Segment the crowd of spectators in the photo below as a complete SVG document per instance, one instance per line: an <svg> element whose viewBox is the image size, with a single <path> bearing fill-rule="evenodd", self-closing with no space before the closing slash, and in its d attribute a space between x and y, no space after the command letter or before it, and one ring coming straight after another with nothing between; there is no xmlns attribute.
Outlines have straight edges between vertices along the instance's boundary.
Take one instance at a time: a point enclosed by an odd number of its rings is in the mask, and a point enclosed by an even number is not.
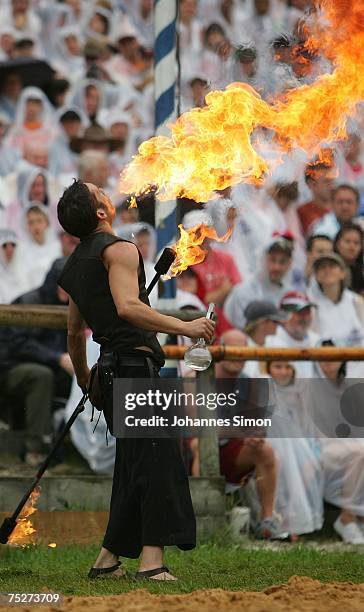
<svg viewBox="0 0 364 612"><path fill-rule="evenodd" d="M0 304L66 304L67 296L56 286L56 276L79 241L60 230L55 209L62 191L76 177L101 187L117 207L115 231L121 236L135 241L143 256L148 280L152 276L156 250L153 197L135 210L118 193L118 176L143 141L153 135L153 0L2 0L0 13ZM204 242L206 259L177 278L177 307L203 310L210 301L216 303L218 315L216 341L239 345L307 348L321 345L364 346L364 299L363 248L364 212L363 111L358 104L357 116L348 123L348 139L333 144L325 156L282 164L263 185L237 185L203 204L190 202L182 223L187 228L203 223L214 227L220 236L231 229L231 238L225 243ZM221 470L236 487L254 477L261 510L260 536L277 531L272 515L274 506L282 515L289 534L308 533L322 526L323 498L342 509L334 528L346 542L364 543L364 486L363 479L364 443L360 440L330 440L310 445L309 432L298 416L302 395L310 397L321 413L329 400L318 403L314 393L299 392L299 380L328 380L333 394L345 393L349 379L362 377L363 364L222 362L216 376L264 378L275 384L275 392L291 417L292 436L234 441L220 445ZM178 25L181 74L180 96L182 111L205 105L206 93L237 81L252 85L267 100L294 87L310 84L320 74L333 68L323 57L309 56L303 47L305 33L301 19L312 8L310 0L180 0ZM0 329L0 377L3 405L25 404L26 441L22 457L27 465L39 465L52 433L52 410L64 407L70 395L73 371L63 331L17 328ZM107 471L105 455L98 461L84 430L81 436L75 424L74 440L95 471ZM192 473L199 473L195 442L190 443ZM52 76L46 81L41 77L50 66ZM158 304L155 291L151 303Z"/></svg>

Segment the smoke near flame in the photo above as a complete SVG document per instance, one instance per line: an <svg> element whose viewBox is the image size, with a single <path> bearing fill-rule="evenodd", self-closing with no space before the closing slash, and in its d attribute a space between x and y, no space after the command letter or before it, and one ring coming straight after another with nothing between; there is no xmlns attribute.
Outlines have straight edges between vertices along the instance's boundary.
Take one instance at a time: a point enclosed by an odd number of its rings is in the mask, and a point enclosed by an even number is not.
<svg viewBox="0 0 364 612"><path fill-rule="evenodd" d="M142 143L136 156L121 174L120 190L124 193L140 195L154 189L159 200L169 200L178 196L190 198L200 202L210 200L217 191L242 182L262 182L269 171L267 162L255 147L254 136L262 128L271 131L276 145L285 153L300 148L310 156L318 155L322 148L346 137L346 118L355 114L357 103L364 99L364 0L315 0L314 9L307 22L308 36L304 44L307 51L320 51L333 65L332 73L319 76L314 83L290 90L268 103L248 85L234 82L223 91L212 91L206 96L206 108L196 108L182 115L171 128L171 137L158 136Z"/></svg>
<svg viewBox="0 0 364 612"><path fill-rule="evenodd" d="M206 254L206 250L202 248L202 245L207 238L219 242L226 242L231 235L231 229L223 236L218 236L214 228L203 224L185 230L181 225L179 225L180 237L176 244L173 247L176 253L176 257L167 275L171 277L178 275L189 267L202 262L205 258Z"/></svg>
<svg viewBox="0 0 364 612"><path fill-rule="evenodd" d="M13 546L24 547L30 544L34 544L34 540L36 531L32 523L32 521L29 517L37 511L35 505L40 493L40 489L38 486L31 494L20 515L17 520L17 524L14 530L8 540L8 544Z"/></svg>

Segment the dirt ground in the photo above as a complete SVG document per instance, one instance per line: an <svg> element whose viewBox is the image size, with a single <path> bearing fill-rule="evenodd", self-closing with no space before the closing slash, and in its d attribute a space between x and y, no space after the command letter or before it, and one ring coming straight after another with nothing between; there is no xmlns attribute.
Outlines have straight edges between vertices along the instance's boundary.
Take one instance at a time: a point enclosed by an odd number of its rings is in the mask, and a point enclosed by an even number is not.
<svg viewBox="0 0 364 612"><path fill-rule="evenodd" d="M82 612L87 608L88 612L112 612L117 609L126 612L208 612L212 611L231 612L239 611L250 612L281 612L285 611L304 612L316 612L320 610L324 612L361 612L364 608L364 584L357 585L350 583L323 583L309 578L294 576L285 584L271 587L262 592L242 591L225 591L221 589L209 590L200 590L184 595L159 595L151 594L143 589L116 596L84 597L67 597L60 606L40 606L41 612ZM16 610L20 612L29 612L32 606L16 606ZM8 610L14 611L14 607L0 607L1 612Z"/></svg>

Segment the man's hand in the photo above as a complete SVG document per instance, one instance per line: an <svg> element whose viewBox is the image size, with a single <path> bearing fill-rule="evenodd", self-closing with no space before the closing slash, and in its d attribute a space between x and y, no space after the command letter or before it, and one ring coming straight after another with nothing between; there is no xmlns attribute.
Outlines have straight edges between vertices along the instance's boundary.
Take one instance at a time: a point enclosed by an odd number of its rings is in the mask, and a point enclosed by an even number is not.
<svg viewBox="0 0 364 612"><path fill-rule="evenodd" d="M90 373L90 369L87 369L82 375L78 376L77 377L77 383L83 392L86 392L88 389Z"/></svg>
<svg viewBox="0 0 364 612"><path fill-rule="evenodd" d="M71 376L73 376L74 372L74 370L72 362L69 353L65 353L61 355L59 362L60 367L64 370Z"/></svg>
<svg viewBox="0 0 364 612"><path fill-rule="evenodd" d="M207 343L211 343L214 335L215 327L215 322L203 317L186 323L185 324L185 328L182 335L192 338L198 338L202 337Z"/></svg>

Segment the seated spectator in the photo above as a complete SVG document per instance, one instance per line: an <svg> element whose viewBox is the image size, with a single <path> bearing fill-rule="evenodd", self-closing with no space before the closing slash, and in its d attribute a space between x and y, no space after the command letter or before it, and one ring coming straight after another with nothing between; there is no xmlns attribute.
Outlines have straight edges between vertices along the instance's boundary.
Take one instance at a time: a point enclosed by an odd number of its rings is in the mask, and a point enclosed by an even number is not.
<svg viewBox="0 0 364 612"><path fill-rule="evenodd" d="M68 26L61 28L55 33L56 39L54 44L55 50L55 56L52 62L52 66L63 76L71 79L73 83L82 78L85 72L85 60L82 54L82 39L81 34L78 28L74 26Z"/></svg>
<svg viewBox="0 0 364 612"><path fill-rule="evenodd" d="M113 225L114 230L118 235L120 231L125 231L125 226L131 225L137 223L139 219L139 212L137 207L131 207L129 197L118 205L116 205L116 216Z"/></svg>
<svg viewBox="0 0 364 612"><path fill-rule="evenodd" d="M153 49L154 45L154 23L153 0L137 0L130 3L131 5L129 10L132 24L140 34L142 42L150 49Z"/></svg>
<svg viewBox="0 0 364 612"><path fill-rule="evenodd" d="M15 43L16 37L16 33L14 28L10 25L6 26L6 25L1 27L0 32L0 61L6 61L12 58L13 51Z"/></svg>
<svg viewBox="0 0 364 612"><path fill-rule="evenodd" d="M247 437L238 439L220 439L220 470L229 483L243 485L254 475L261 511L260 521L256 530L257 538L270 539L278 536L282 532L280 518L274 514L274 502L276 493L278 465L270 442L264 437L258 438ZM248 378L242 371L244 366L244 361L233 361L223 360L215 364L216 379L225 379ZM246 346L246 339L244 334L237 330L229 330L222 335L221 340L224 344L238 346ZM244 405L249 402L250 394L244 400Z"/></svg>
<svg viewBox="0 0 364 612"><path fill-rule="evenodd" d="M348 223L352 223L354 218L357 216L359 210L360 198L359 193L355 187L343 184L336 187L333 193L333 210L322 217L318 222L313 225L312 230L312 234L323 234L334 240L338 232L342 226Z"/></svg>
<svg viewBox="0 0 364 612"><path fill-rule="evenodd" d="M311 236L307 239L306 246L306 251L307 255L306 260L305 274L307 283L309 286L313 273L313 265L316 259L333 251L333 243L331 239L324 235L316 234Z"/></svg>
<svg viewBox="0 0 364 612"><path fill-rule="evenodd" d="M292 364L285 362L273 362L267 362L267 372L274 383L275 409L273 413L272 426L268 432L269 441L275 453L279 466L277 491L275 499L275 510L283 517L282 528L292 536L309 533L321 529L323 524L323 490L324 484L321 464L317 452L315 442L309 438L305 438L305 432L302 420L302 394L303 388L295 383L296 370Z"/></svg>
<svg viewBox="0 0 364 612"><path fill-rule="evenodd" d="M188 88L185 96L182 102L182 111L184 112L189 110L192 108L203 108L206 104L206 96L210 89L206 76L201 74L202 75L196 75L191 78L188 83Z"/></svg>
<svg viewBox="0 0 364 612"><path fill-rule="evenodd" d="M313 323L313 309L315 305L306 295L299 292L289 292L282 297L280 304L280 309L288 315L287 320L282 322L273 335L266 336L265 345L269 347L296 348L308 348L316 346L319 340L319 336L310 329ZM310 378L312 369L312 362L308 361L297 361L295 364L295 373L298 378Z"/></svg>
<svg viewBox="0 0 364 612"><path fill-rule="evenodd" d="M203 262L194 266L194 271L198 277L199 285L197 296L206 304L212 302L221 307L233 286L238 284L241 279L239 272L232 257L225 253L212 247L210 239L205 239L203 243L203 247L206 251L206 255ZM188 229L201 224L208 226L212 226L212 219L207 213L200 211L191 211L184 216L183 223L184 228Z"/></svg>
<svg viewBox="0 0 364 612"><path fill-rule="evenodd" d="M10 148L9 147L6 142L6 134L9 127L10 123L8 116L4 113L0 113L0 176L6 176L13 171L16 165L20 158L19 152Z"/></svg>
<svg viewBox="0 0 364 612"><path fill-rule="evenodd" d="M72 91L71 102L83 111L90 123L97 123L99 110L107 107L106 92L105 88L102 82L90 78L88 79L84 79L79 83L76 84Z"/></svg>
<svg viewBox="0 0 364 612"><path fill-rule="evenodd" d="M308 293L310 298L317 306L312 329L318 333L322 338L329 337L335 339L346 346L362 346L363 338L364 312L364 298L346 288L347 269L341 257L336 252L319 257L314 263L313 267L315 279Z"/></svg>
<svg viewBox="0 0 364 612"><path fill-rule="evenodd" d="M132 155L136 154L136 144L132 129L132 118L126 113L122 113L118 110L105 111L100 112L100 125L109 133L112 140L112 151L109 156L109 165L110 173L115 182L118 182L122 170L131 159Z"/></svg>
<svg viewBox="0 0 364 612"><path fill-rule="evenodd" d="M105 67L107 71L113 78L113 80L121 84L126 83L132 84L136 90L142 92L148 84L152 82L153 78L149 57L144 52L138 38L138 32L131 26L125 26L122 31L118 32L117 45L118 53L105 63Z"/></svg>
<svg viewBox="0 0 364 612"><path fill-rule="evenodd" d="M30 0L10 0L9 2L3 3L0 13L0 23L2 24L11 25L16 31L22 35L33 35L37 36L41 30L41 23L39 17L31 6Z"/></svg>
<svg viewBox="0 0 364 612"><path fill-rule="evenodd" d="M106 153L101 150L86 150L79 156L78 167L79 179L84 182L93 183L98 187L104 189L107 193L111 188L108 183L109 174L108 171L108 161Z"/></svg>
<svg viewBox="0 0 364 612"><path fill-rule="evenodd" d="M276 334L277 326L288 319L288 315L276 307L272 302L261 300L256 300L249 303L244 312L245 322L244 332L247 338L247 345L251 347L264 346L267 337L275 337L271 335ZM258 378L264 376L265 372L262 363L257 361L246 361L244 368L244 373L252 378Z"/></svg>
<svg viewBox="0 0 364 612"><path fill-rule="evenodd" d="M334 185L334 174L333 169L330 165L323 163L311 163L306 166L305 175L305 180L314 197L311 201L301 205L297 210L304 235L307 236L312 233L312 228L315 223L325 215L332 210L332 193ZM320 233L316 228L315 233Z"/></svg>
<svg viewBox="0 0 364 612"><path fill-rule="evenodd" d="M241 82L246 83L256 88L258 85L257 77L258 71L258 56L256 48L253 46L245 45L240 45L234 52L232 70L232 82Z"/></svg>
<svg viewBox="0 0 364 612"><path fill-rule="evenodd" d="M15 231L8 229L0 229L0 304L8 304L25 291L30 288L28 279L24 267L24 263L19 255L18 246L18 238Z"/></svg>
<svg viewBox="0 0 364 612"><path fill-rule="evenodd" d="M24 148L27 142L38 142L44 144L48 144L55 138L54 117L54 112L49 101L43 92L36 87L26 87L22 92L17 104L16 113L14 124L9 131L7 138L7 145L19 151L20 155L23 156Z"/></svg>
<svg viewBox="0 0 364 612"><path fill-rule="evenodd" d="M335 239L334 246L334 250L340 255L350 272L350 277L348 285L348 288L359 294L364 294L364 263L363 254L364 236L363 231L359 225L351 223L348 223L340 229Z"/></svg>
<svg viewBox="0 0 364 612"><path fill-rule="evenodd" d="M354 186L359 190L361 198L361 212L362 212L364 201L364 171L363 154L362 137L360 132L353 132L348 135L348 139L343 145L343 149L342 154L339 158L338 166L339 170L339 179L340 183L349 184Z"/></svg>
<svg viewBox="0 0 364 612"><path fill-rule="evenodd" d="M61 256L61 250L59 241L50 230L50 225L49 212L45 206L36 202L32 202L26 210L24 214L26 229L24 239L19 250L20 255L28 281L29 285L32 289L38 287L45 281L45 277L54 260Z"/></svg>
<svg viewBox="0 0 364 612"><path fill-rule="evenodd" d="M79 135L82 125L84 128L87 124L87 120L84 114L76 107L70 106L61 108L57 113L59 124L59 133L50 147L49 156L49 169L52 174L57 175L64 173L74 175L77 167L77 155L71 150L70 145L71 141Z"/></svg>
<svg viewBox="0 0 364 612"><path fill-rule="evenodd" d="M284 238L273 238L271 242L265 250L260 272L256 277L236 285L228 296L224 308L224 313L228 320L238 329L244 329L246 322L244 313L245 309L250 302L254 300L267 300L273 302L277 307L282 296L288 291L292 289L290 281L287 279L292 263L292 243Z"/></svg>
<svg viewBox="0 0 364 612"><path fill-rule="evenodd" d="M24 453L25 463L35 467L44 460L47 448L44 442L49 442L52 431L51 414L51 402L55 398L66 400L70 392L73 370L71 361L67 351L67 331L62 329L8 327L0 329L1 339L1 354L0 365L2 380L5 387L6 398L11 402L15 400L23 402L26 412L26 439ZM54 263L41 287L35 290L22 295L13 303L20 304L62 305L68 302L68 295L57 286L57 280L65 261L61 259Z"/></svg>
<svg viewBox="0 0 364 612"><path fill-rule="evenodd" d="M306 405L305 410L311 421L313 433L307 435L316 436L324 478L324 500L340 508L340 513L333 526L335 530L344 542L354 544L364 544L364 446L359 427L357 438L355 432L356 428L351 424L350 429L350 438L342 438L337 430L338 425L345 425L342 409L342 398L346 392L346 402L352 401L360 405L361 401L361 395L357 396L355 388L346 377L346 368L344 363L339 362L320 362L314 364L314 375L319 380L313 380L309 388L304 395ZM335 346L333 340L323 340L322 346ZM350 386L355 393L350 394Z"/></svg>
<svg viewBox="0 0 364 612"><path fill-rule="evenodd" d="M23 224L24 212L33 202L37 202L44 206L48 211L49 220L54 227L56 223L56 211L55 202L51 200L50 193L50 178L47 172L43 168L34 166L26 162L22 162L18 167L16 175L16 195L14 200L7 206L6 213L6 224L16 231L24 230Z"/></svg>

